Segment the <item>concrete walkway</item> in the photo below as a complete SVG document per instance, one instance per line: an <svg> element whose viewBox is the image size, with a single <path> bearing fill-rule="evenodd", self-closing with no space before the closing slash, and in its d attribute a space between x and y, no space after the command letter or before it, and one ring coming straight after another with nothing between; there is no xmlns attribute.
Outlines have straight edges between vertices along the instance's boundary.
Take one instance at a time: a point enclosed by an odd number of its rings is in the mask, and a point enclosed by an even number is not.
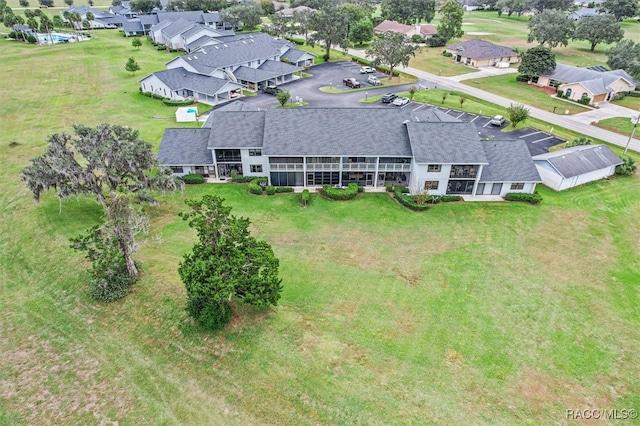
<svg viewBox="0 0 640 426"><path fill-rule="evenodd" d="M618 116L627 109L625 116L638 116L640 112L613 105L615 110L604 107L576 115L559 115L542 109L527 105L531 116L546 122L550 125L550 129L540 129L553 133L553 127L558 126L577 131L589 137L600 139L624 148L629 140L629 136L622 135L590 125L591 122L610 117L612 113ZM466 93L506 108L516 101L461 83L450 77L440 76L410 67L400 69L421 79L436 83L439 88L447 88ZM637 137L639 132L636 132L636 137L629 142L629 149L640 153L640 141ZM349 54L353 56L365 57L364 51L349 49ZM582 116L582 114L591 114Z"/></svg>

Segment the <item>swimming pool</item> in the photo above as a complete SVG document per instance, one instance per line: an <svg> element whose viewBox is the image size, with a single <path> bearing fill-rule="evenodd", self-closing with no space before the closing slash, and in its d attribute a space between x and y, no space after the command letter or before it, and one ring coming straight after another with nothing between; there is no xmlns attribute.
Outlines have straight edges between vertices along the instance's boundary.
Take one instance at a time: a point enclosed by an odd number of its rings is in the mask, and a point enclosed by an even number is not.
<svg viewBox="0 0 640 426"><path fill-rule="evenodd" d="M51 34L43 34L39 33L37 36L38 41L42 43L65 43L71 41L79 41L79 38L75 35L71 34L59 33L52 32Z"/></svg>

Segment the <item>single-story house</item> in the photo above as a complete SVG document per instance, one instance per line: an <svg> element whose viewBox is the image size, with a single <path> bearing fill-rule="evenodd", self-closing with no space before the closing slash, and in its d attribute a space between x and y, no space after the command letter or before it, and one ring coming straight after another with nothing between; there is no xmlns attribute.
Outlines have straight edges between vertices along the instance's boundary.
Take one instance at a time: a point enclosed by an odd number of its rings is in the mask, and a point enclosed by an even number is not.
<svg viewBox="0 0 640 426"><path fill-rule="evenodd" d="M572 12L567 16L574 21L578 21L585 18L592 17L599 15L605 12L602 12L598 9L594 8L581 8Z"/></svg>
<svg viewBox="0 0 640 426"><path fill-rule="evenodd" d="M481 141L474 124L461 122L433 110L411 112L393 108L326 108L282 109L255 111L240 109L213 110L202 129L166 129L161 141L158 156L160 164L171 168L175 175L199 173L221 180L228 178L233 170L244 176L267 176L270 184L277 186L314 187L325 185L346 185L353 182L366 188L384 187L388 183L399 183L407 186L412 193L455 194L472 196L503 195L510 192L533 193L541 179L523 140Z"/></svg>
<svg viewBox="0 0 640 426"><path fill-rule="evenodd" d="M613 95L620 92L624 92L633 91L639 83L625 71L621 69L617 70L607 70L603 67L582 68L563 64L557 64L555 69L547 71L532 81L539 86L547 86L556 88L559 92L561 90L566 98L576 101L586 97L590 98L589 104L593 105L611 100Z"/></svg>
<svg viewBox="0 0 640 426"><path fill-rule="evenodd" d="M426 24L418 24L414 26L403 24L395 21L385 20L374 28L374 34L378 35L388 31L404 34L406 36L410 38L414 35L420 35L425 38L427 38L437 34L437 30L434 25Z"/></svg>
<svg viewBox="0 0 640 426"><path fill-rule="evenodd" d="M480 9L482 9L482 5L478 2L475 0L459 0L459 4L460 4L464 11L472 11Z"/></svg>
<svg viewBox="0 0 640 426"><path fill-rule="evenodd" d="M607 178L615 173L615 166L622 164L622 160L618 157L605 145L581 145L538 155L533 157L534 162L542 179L543 184L557 191L564 190L593 181Z"/></svg>
<svg viewBox="0 0 640 426"><path fill-rule="evenodd" d="M452 54L453 61L473 67L494 66L506 66L506 64L514 64L520 62L520 57L518 53L509 48L497 45L481 39L473 39L448 46L445 50Z"/></svg>
<svg viewBox="0 0 640 426"><path fill-rule="evenodd" d="M286 18L292 18L295 12L296 13L309 13L316 12L316 9L313 9L309 7L303 5L292 8L284 8L276 12L278 14Z"/></svg>

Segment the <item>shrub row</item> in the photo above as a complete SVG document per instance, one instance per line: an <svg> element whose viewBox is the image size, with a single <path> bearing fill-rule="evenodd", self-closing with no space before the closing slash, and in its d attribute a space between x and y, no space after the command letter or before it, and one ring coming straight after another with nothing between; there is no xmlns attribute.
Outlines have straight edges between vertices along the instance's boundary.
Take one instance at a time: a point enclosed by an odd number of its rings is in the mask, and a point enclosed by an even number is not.
<svg viewBox="0 0 640 426"><path fill-rule="evenodd" d="M263 191L261 183L265 183L269 180L265 177L261 177L257 178L253 177L253 179L249 182L248 189L249 192L255 195L262 195Z"/></svg>
<svg viewBox="0 0 640 426"><path fill-rule="evenodd" d="M297 45L304 45L306 40L302 39L289 36L285 36L285 39Z"/></svg>
<svg viewBox="0 0 640 426"><path fill-rule="evenodd" d="M237 183L247 183L257 179L260 181L265 182L269 181L267 177L245 176L240 175L234 170L232 172L230 177L232 182Z"/></svg>
<svg viewBox="0 0 640 426"><path fill-rule="evenodd" d="M371 61L370 61L366 59L356 57L352 57L352 61L363 65L371 65ZM389 74L390 70L387 66L381 65L377 65L375 68L378 70L387 74ZM397 70L394 69L393 74L393 76L400 76L401 73Z"/></svg>
<svg viewBox="0 0 640 426"><path fill-rule="evenodd" d="M165 105L170 106L186 106L191 105L195 102L194 101L193 99L181 100L173 100L169 98L163 98L162 101Z"/></svg>
<svg viewBox="0 0 640 426"><path fill-rule="evenodd" d="M396 186L394 189L395 198L404 206L412 210L417 211L424 211L430 208L430 204L418 204L413 196L408 193L408 188L400 186Z"/></svg>
<svg viewBox="0 0 640 426"><path fill-rule="evenodd" d="M166 98L162 95L157 94L150 92L143 92L141 88L139 90L141 94L147 97L162 100Z"/></svg>
<svg viewBox="0 0 640 426"><path fill-rule="evenodd" d="M276 192L275 187L271 185L268 185L266 188L266 194L269 195L274 195Z"/></svg>
<svg viewBox="0 0 640 426"><path fill-rule="evenodd" d="M640 91L638 90L634 91L631 91L627 93L628 96L633 97L640 97Z"/></svg>
<svg viewBox="0 0 640 426"><path fill-rule="evenodd" d="M203 175L199 174L188 174L178 178L185 182L185 184L200 184L204 183L205 180Z"/></svg>
<svg viewBox="0 0 640 426"><path fill-rule="evenodd" d="M294 192L294 188L292 187L284 187L278 186L280 187L275 187L275 192L278 193L289 193Z"/></svg>
<svg viewBox="0 0 640 426"><path fill-rule="evenodd" d="M425 39L425 43L430 47L441 47L446 45L447 41L448 40L444 37L438 36L437 34L433 36Z"/></svg>
<svg viewBox="0 0 640 426"><path fill-rule="evenodd" d="M523 193L509 193L505 195L505 199L508 201L529 202L531 204L539 204L542 200L542 198L537 192L533 194Z"/></svg>
<svg viewBox="0 0 640 426"><path fill-rule="evenodd" d="M360 191L358 185L355 183L350 183L345 189L339 188L335 188L329 185L323 185L322 190L323 194L328 198L335 200L349 200L355 198Z"/></svg>
<svg viewBox="0 0 640 426"><path fill-rule="evenodd" d="M516 77L516 81L521 82L528 82L529 80L529 76L520 74L519 73Z"/></svg>

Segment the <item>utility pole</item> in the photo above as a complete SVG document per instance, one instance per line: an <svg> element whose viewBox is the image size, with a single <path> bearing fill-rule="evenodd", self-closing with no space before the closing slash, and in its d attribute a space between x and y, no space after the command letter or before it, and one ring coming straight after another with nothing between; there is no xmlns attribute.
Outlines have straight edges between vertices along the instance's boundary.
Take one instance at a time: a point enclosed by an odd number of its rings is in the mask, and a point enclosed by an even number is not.
<svg viewBox="0 0 640 426"><path fill-rule="evenodd" d="M639 122L640 122L640 113L637 118L635 120L633 128L626 145L624 150L623 155L626 155L628 150L629 145L634 135Z"/></svg>

